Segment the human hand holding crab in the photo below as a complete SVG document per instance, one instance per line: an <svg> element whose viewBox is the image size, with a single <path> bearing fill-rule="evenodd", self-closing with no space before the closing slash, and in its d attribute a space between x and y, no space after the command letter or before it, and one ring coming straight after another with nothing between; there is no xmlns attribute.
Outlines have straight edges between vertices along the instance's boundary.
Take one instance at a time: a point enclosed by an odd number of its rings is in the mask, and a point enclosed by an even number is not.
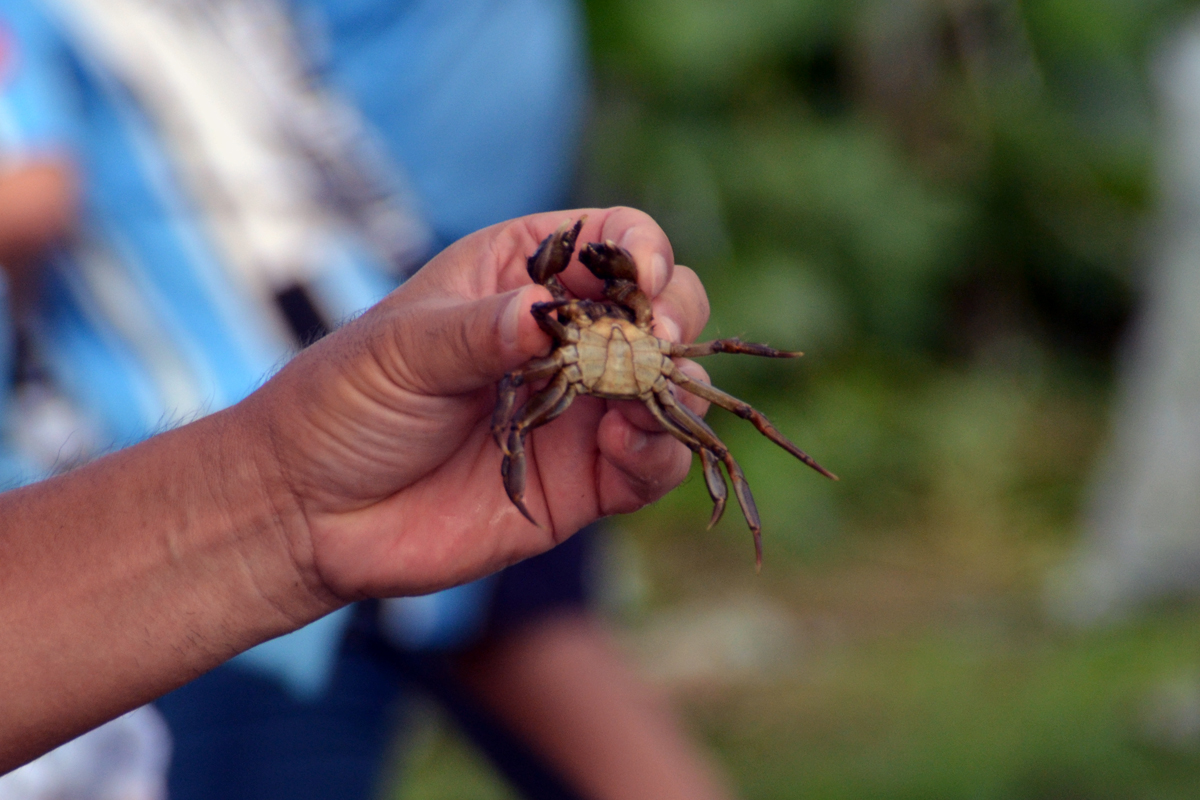
<svg viewBox="0 0 1200 800"><path fill-rule="evenodd" d="M559 227L565 213L535 215L492 227L457 242L377 306L308 349L242 403L35 485L0 495L0 667L11 690L0 699L0 772L179 685L253 645L293 630L359 597L417 594L457 584L543 551L600 516L634 510L671 490L687 474L692 448L701 450L707 483L720 507L716 459L734 473L732 459L697 420L706 408L702 397L664 395L659 378L693 389L704 372L680 357L727 350L775 355L736 341L677 347L697 337L709 315L704 291L692 271L674 265L669 242L656 224L642 212L621 208L589 211L577 235L602 244L591 271L571 260L549 259L531 282L528 259ZM582 395L562 415L531 435L525 433L551 414L520 403L519 380L550 379L535 397L556 413L564 395ZM709 389L711 400L729 405L783 445L756 411ZM625 366L586 353L595 335ZM644 380L657 406L629 386ZM746 510L749 493L734 475L735 491ZM543 373L547 356L557 371Z"/></svg>
<svg viewBox="0 0 1200 800"><path fill-rule="evenodd" d="M273 405L265 424L288 427L274 434L288 491L280 502L300 509L298 518L311 533L313 569L339 598L418 593L467 580L545 550L599 516L632 511L663 495L685 478L692 455L639 403L588 397L534 436L526 448L524 502L542 526L531 525L509 499L498 476L504 456L493 441L491 420L497 384L507 373L548 352L553 342L529 311L536 304L555 300L550 290L530 282L526 259L566 216L587 215L584 238L620 241L639 264L638 285L650 300L659 336L672 341L695 339L708 319L708 302L693 271L676 265L665 233L643 212L617 208L535 215L484 229L454 244L370 312L304 352L264 389ZM601 298L603 283L577 263L559 276L575 297ZM692 413L703 414L707 405L701 398L687 398ZM703 370L685 363L679 368L702 380Z"/></svg>
<svg viewBox="0 0 1200 800"><path fill-rule="evenodd" d="M530 444L526 498L546 526L531 525L510 501L498 477L503 456L493 441L491 418L498 380L552 344L530 314L531 305L553 299L548 289L530 283L525 259L563 218L558 214L522 218L476 233L455 244L377 306L309 348L243 402L41 483L0 495L0 668L9 689L0 698L0 772L174 688L259 642L287 633L359 597L418 594L466 581L547 549L600 515L632 510L662 495L683 479L691 456L640 407L618 408L601 399L580 403ZM621 241L646 269L638 278L652 300L666 337L695 337L708 318L704 291L690 270L675 267L665 234L646 215L629 209L591 210L587 236ZM600 283L581 268L563 275L565 284L582 296L599 296Z"/></svg>

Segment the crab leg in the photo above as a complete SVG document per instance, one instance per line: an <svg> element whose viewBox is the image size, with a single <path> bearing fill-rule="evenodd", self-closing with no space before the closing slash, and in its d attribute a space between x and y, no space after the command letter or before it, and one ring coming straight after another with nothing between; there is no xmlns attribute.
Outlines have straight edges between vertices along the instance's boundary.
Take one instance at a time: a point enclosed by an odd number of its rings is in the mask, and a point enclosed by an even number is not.
<svg viewBox="0 0 1200 800"><path fill-rule="evenodd" d="M530 381L534 381L549 377L562 367L558 359L553 357L531 360L525 368L506 374L498 386L498 399L493 415L492 425L493 437L507 456L507 434L512 422L518 388Z"/></svg>
<svg viewBox="0 0 1200 800"><path fill-rule="evenodd" d="M669 390L665 388L654 393L669 418L682 426L698 440L715 457L720 459L725 465L733 484L735 493L753 537L756 557L756 569L761 569L762 555L761 532L761 522L754 499L742 470L725 445L701 418L684 405L675 401Z"/></svg>
<svg viewBox="0 0 1200 800"><path fill-rule="evenodd" d="M710 449L700 447L699 454L706 485L714 506L707 528L710 529L717 524L723 515L726 506L728 487L719 468L719 461Z"/></svg>
<svg viewBox="0 0 1200 800"><path fill-rule="evenodd" d="M790 358L801 357L803 353L796 351L782 351L763 344L746 342L734 337L727 339L720 339L707 342L688 344L671 344L670 355L674 357L696 358L721 353L746 354L765 357L780 358Z"/></svg>
<svg viewBox="0 0 1200 800"><path fill-rule="evenodd" d="M531 306L531 314L543 331L560 341L567 341L570 332L557 318L553 312L574 302L566 299L561 299L544 303L536 303Z"/></svg>
<svg viewBox="0 0 1200 800"><path fill-rule="evenodd" d="M569 321L574 321L582 317L586 317L588 305L595 305L585 301L562 299L541 303L536 303L531 306L531 314L542 329L560 343L578 342L578 331L569 328L560 321L559 316L551 313L557 311Z"/></svg>
<svg viewBox="0 0 1200 800"><path fill-rule="evenodd" d="M824 468L780 433L765 416L748 404L729 394L708 384L690 379L672 364L667 363L662 370L668 379L690 392L726 409L752 422L759 431L794 456L821 474L833 480L837 480L836 476Z"/></svg>
<svg viewBox="0 0 1200 800"><path fill-rule="evenodd" d="M524 504L524 495L526 479L525 437L532 429L549 422L565 411L574 399L576 393L565 374L560 372L547 387L535 395L519 410L509 426L507 442L503 447L505 454L501 468L507 494L514 504L529 521L540 527Z"/></svg>
<svg viewBox="0 0 1200 800"><path fill-rule="evenodd" d="M727 500L728 488L724 478L719 469L719 462L710 450L678 422L671 419L666 415L658 401L653 395L642 399L644 403L651 413L667 432L674 436L700 456L706 487L714 505L713 512L707 527L711 529L720 519L724 512Z"/></svg>

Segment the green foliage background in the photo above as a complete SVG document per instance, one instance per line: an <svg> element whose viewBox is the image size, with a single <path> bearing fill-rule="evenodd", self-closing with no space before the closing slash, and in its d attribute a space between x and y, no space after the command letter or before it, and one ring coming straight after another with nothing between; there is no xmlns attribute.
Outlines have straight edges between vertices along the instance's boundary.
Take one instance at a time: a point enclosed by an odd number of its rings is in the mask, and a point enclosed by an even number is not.
<svg viewBox="0 0 1200 800"><path fill-rule="evenodd" d="M978 495L1022 494L1021 500L990 513L1039 513L1060 527L1073 517L1107 390L1112 349L1132 306L1143 217L1150 204L1153 125L1147 71L1148 54L1180 10L1175 4L1057 0L1036 3L910 0L890 2L702 2L594 0L590 5L596 64L596 99L584 192L587 202L638 204L660 219L675 243L678 259L699 271L714 301L710 335L740 335L808 351L805 364L710 360L715 381L758 402L845 480L828 486L786 468L766 443L715 415L719 431L734 440L771 518L773 549L800 552L855 530L920 520L938 500L980 508ZM1065 430L1037 417L1043 413L1073 418Z"/></svg>
<svg viewBox="0 0 1200 800"><path fill-rule="evenodd" d="M744 796L751 798L1161 798L1193 796L1200 779L1200 730L1172 724L1174 687L1194 687L1200 670L1200 613L1166 608L1110 629L1081 633L1057 629L1045 621L1041 587L1076 538L1089 472L1104 441L1114 352L1135 306L1154 199L1155 125L1151 73L1154 55L1191 4L1164 0L588 0L596 81L580 204L631 204L655 214L673 240L678 261L698 270L714 307L708 337L733 335L808 352L799 363L719 356L705 361L716 384L751 402L843 480L829 483L778 450L742 421L715 408L708 417L744 467L762 510L767 561L756 578L749 538L736 508L707 533L708 502L699 475L658 505L619 524L639 577L618 611L635 638L662 608L712 603L741 592L766 597L810 631L791 664L766 676L674 686L675 695ZM451 797L469 754L444 741L417 759L408 797Z"/></svg>

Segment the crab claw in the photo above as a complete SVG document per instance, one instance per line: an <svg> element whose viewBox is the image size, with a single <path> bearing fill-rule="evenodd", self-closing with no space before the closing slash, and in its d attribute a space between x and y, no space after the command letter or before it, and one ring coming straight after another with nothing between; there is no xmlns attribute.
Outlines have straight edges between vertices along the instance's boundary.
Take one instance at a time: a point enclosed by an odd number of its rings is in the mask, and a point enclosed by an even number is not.
<svg viewBox="0 0 1200 800"><path fill-rule="evenodd" d="M565 220L554 233L546 237L532 256L527 259L527 271L534 282L548 287L559 286L555 276L565 270L569 264L575 248L575 243L586 217L584 215L572 225L571 220Z"/></svg>
<svg viewBox="0 0 1200 800"><path fill-rule="evenodd" d="M597 277L604 280L623 280L636 283L638 278L636 265L631 254L609 239L602 243L591 243L581 250L579 256L581 262Z"/></svg>
<svg viewBox="0 0 1200 800"><path fill-rule="evenodd" d="M609 239L602 243L590 243L579 252L580 261L597 277L604 281L604 297L635 313L635 324L648 331L653 319L653 315L650 300L637 286L637 267L631 254Z"/></svg>

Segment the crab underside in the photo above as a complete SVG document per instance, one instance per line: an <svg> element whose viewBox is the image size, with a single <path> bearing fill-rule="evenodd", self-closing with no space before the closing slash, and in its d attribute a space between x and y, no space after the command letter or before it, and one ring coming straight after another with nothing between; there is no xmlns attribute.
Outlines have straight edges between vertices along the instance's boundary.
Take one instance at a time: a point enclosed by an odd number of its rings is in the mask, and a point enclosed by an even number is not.
<svg viewBox="0 0 1200 800"><path fill-rule="evenodd" d="M761 567L762 554L760 517L744 473L729 451L703 419L676 400L669 386L675 385L747 419L769 439L818 472L836 481L835 477L787 439L760 413L748 404L711 385L685 376L671 359L691 358L719 353L737 353L786 359L802 355L732 338L692 344L675 344L653 336L650 300L638 289L636 267L630 254L610 241L586 245L579 253L579 261L604 282L603 301L570 299L556 276L569 266L583 219L572 224L568 220L542 242L527 264L532 280L547 287L555 300L533 305L532 312L540 327L555 340L549 356L531 360L524 368L507 374L500 384L493 419L493 436L503 452L502 475L508 496L526 518L538 525L524 503L526 475L525 439L531 430L556 418L580 395L641 401L665 429L699 455L707 490L714 504L710 528L723 516L728 490L720 465L727 471L740 507L753 535L757 567ZM548 379L548 383L517 407L518 389L523 385Z"/></svg>

